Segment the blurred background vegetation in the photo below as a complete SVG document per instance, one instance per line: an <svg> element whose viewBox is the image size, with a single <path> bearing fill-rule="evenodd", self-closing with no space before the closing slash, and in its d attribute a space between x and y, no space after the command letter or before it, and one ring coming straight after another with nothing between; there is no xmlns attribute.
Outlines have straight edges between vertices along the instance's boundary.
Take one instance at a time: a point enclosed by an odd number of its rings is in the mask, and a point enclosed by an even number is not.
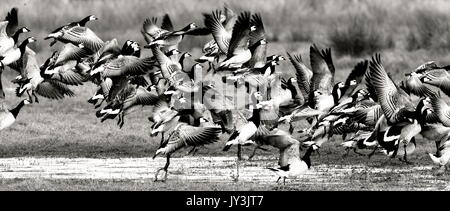
<svg viewBox="0 0 450 211"><path fill-rule="evenodd" d="M268 32L269 40L275 42L317 42L332 47L341 54L346 54L358 56L392 48L410 51L422 49L445 51L450 47L449 38L450 2L443 0L400 0L396 1L384 0L277 0L217 0L213 1L205 0L191 0L187 1L173 0L153 0L149 1L135 0L7 0L3 0L0 14L5 14L13 6L19 7L21 24L29 26L37 36L42 37L56 27L64 23L79 19L89 14L95 14L100 18L98 22L89 24L105 41L115 37L120 40L133 39L143 41L138 31L145 17L160 16L167 13L171 16L176 27L181 27L191 22L202 24L202 12L209 12L226 4L236 11L247 10L261 13ZM201 38L193 42L185 42L185 48L198 47L202 42Z"/></svg>

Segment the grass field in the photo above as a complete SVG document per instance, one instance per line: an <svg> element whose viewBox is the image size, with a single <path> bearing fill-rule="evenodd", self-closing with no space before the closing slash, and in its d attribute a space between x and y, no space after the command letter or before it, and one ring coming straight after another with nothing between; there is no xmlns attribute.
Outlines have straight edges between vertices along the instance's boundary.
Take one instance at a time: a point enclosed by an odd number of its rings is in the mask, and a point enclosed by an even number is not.
<svg viewBox="0 0 450 211"><path fill-rule="evenodd" d="M381 52L383 64L396 80L400 80L404 74L426 61L434 60L443 65L450 65L449 43L450 37L449 16L450 3L442 0L414 1L401 0L392 2L387 0L371 1L293 0L265 1L208 1L204 0L188 1L156 1L88 0L82 1L30 0L2 1L1 16L14 6L19 7L20 23L29 27L33 31L29 34L40 38L38 43L31 47L37 50L41 62L61 45L51 48L42 38L49 32L61 24L82 18L90 14L96 14L100 19L88 24L104 41L117 37L121 43L129 38L144 43L139 31L142 22L146 17L157 16L168 13L172 16L176 27L181 27L193 21L203 25L201 12L209 12L226 3L237 11L245 9L261 13L268 33L270 54L289 52L300 53L309 65L309 46L313 43L332 48L336 70L336 81L343 81L353 66L362 59L368 59L375 52ZM140 107L132 114L127 116L125 126L120 130L114 121L100 122L95 116L95 110L87 101L95 91L94 85L88 84L71 88L77 95L57 102L40 97L40 103L27 106L23 109L14 125L0 132L0 158L27 157L116 158L142 158L152 156L159 144L159 138L149 137L150 125L147 118L152 110ZM403 173L388 171L373 179L360 176L364 173L344 175L342 181L351 181L355 177L359 178L347 186L303 184L301 179L291 185L284 187L275 184L275 176L266 184L242 182L208 183L185 182L174 180L166 184L153 183L151 179L138 180L82 179L54 179L40 178L0 179L0 190L202 190L206 188L216 190L335 190L343 188L350 190L368 189L372 190L395 189L404 190L418 188L444 189L449 180L444 176L435 176L435 183L425 179L423 184L412 184L404 179L410 175L420 175L422 171ZM321 156L313 155L313 165L361 165L368 165L369 169L381 166L386 169L401 169L410 167L395 161L383 165L387 158L383 155L377 155L372 160L354 155L342 159L343 150L339 147L340 137L336 137L321 149ZM431 165L431 161L425 152L434 151L434 144L419 137L417 150L411 157L415 167ZM6 102L12 108L20 99L14 96L14 87L9 81L16 76L7 69L3 74L3 85L6 90ZM235 149L227 153L221 152L224 142L223 141L199 149L196 156L235 156ZM192 52L197 57L200 53L199 47L211 37L203 38L187 38L181 48ZM264 167L277 165L274 159L267 163L256 161L262 172L267 172ZM291 65L286 61L276 70L290 74ZM266 152L260 151L259 155L272 157L278 153L274 148ZM434 170L427 169L425 174L433 176ZM184 150L174 157L184 156Z"/></svg>

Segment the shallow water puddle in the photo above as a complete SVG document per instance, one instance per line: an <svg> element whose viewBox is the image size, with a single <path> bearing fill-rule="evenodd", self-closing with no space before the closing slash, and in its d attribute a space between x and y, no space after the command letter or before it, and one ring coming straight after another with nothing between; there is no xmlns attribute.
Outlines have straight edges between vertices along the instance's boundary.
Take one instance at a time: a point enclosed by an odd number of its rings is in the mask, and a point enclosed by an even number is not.
<svg viewBox="0 0 450 211"><path fill-rule="evenodd" d="M0 178L8 179L19 178L64 179L130 179L134 180L153 179L157 169L164 166L166 158L110 158L106 159L84 158L45 158L21 157L19 158L6 158L0 159ZM330 165L320 164L312 167L310 171L295 180L290 180L289 183L315 184L325 185L330 184L335 185L358 181L385 181L393 179L406 183L411 179L415 183L425 182L429 184L446 182L435 178L432 173L432 166L409 166L394 168L369 167L362 165ZM232 177L236 172L236 159L232 157L183 157L181 158L172 158L169 173L170 180L189 180L193 182L232 182ZM239 180L260 183L276 182L277 176L265 167L276 166L277 160L257 159L253 161L241 161L239 171Z"/></svg>

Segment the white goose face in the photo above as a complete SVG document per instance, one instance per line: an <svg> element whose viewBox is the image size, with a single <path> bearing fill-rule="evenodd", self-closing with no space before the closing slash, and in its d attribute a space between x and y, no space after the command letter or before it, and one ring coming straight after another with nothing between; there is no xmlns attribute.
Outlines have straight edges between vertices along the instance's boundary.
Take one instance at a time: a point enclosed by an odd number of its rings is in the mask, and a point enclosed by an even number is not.
<svg viewBox="0 0 450 211"><path fill-rule="evenodd" d="M314 144L311 146L313 150L315 150L319 149L319 146L315 144Z"/></svg>
<svg viewBox="0 0 450 211"><path fill-rule="evenodd" d="M170 55L177 55L181 53L178 49L174 49L170 51Z"/></svg>
<svg viewBox="0 0 450 211"><path fill-rule="evenodd" d="M226 21L226 16L224 14L220 14L220 22L222 23Z"/></svg>
<svg viewBox="0 0 450 211"><path fill-rule="evenodd" d="M291 83L297 83L297 79L295 78L290 78L289 81L290 79Z"/></svg>
<svg viewBox="0 0 450 211"><path fill-rule="evenodd" d="M266 45L267 43L268 42L264 39L263 38L260 42L261 45Z"/></svg>
<svg viewBox="0 0 450 211"><path fill-rule="evenodd" d="M19 91L20 94L22 94L26 91L31 89L32 88L32 84L30 83L28 83L24 85Z"/></svg>
<svg viewBox="0 0 450 211"><path fill-rule="evenodd" d="M198 63L197 62L194 66L195 69L201 69L202 67L202 65Z"/></svg>
<svg viewBox="0 0 450 211"><path fill-rule="evenodd" d="M257 27L255 26L251 26L250 29L250 31L256 31L257 29Z"/></svg>
<svg viewBox="0 0 450 211"><path fill-rule="evenodd" d="M275 61L271 61L270 65L273 66L277 66L279 64Z"/></svg>
<svg viewBox="0 0 450 211"><path fill-rule="evenodd" d="M90 21L97 20L98 19L95 15L91 15L89 18Z"/></svg>
<svg viewBox="0 0 450 211"><path fill-rule="evenodd" d="M351 87L352 86L357 84L357 81L355 80L351 80L350 83Z"/></svg>
<svg viewBox="0 0 450 211"><path fill-rule="evenodd" d="M199 120L200 123L204 123L209 122L204 118L202 116Z"/></svg>
<svg viewBox="0 0 450 211"><path fill-rule="evenodd" d="M345 85L343 82L339 82L338 84L338 88L342 88L346 86Z"/></svg>
<svg viewBox="0 0 450 211"><path fill-rule="evenodd" d="M314 96L317 96L315 97L320 96L323 94L321 91L314 91Z"/></svg>
<svg viewBox="0 0 450 211"><path fill-rule="evenodd" d="M188 52L187 51L184 55L186 56L184 57L192 57L192 55Z"/></svg>
<svg viewBox="0 0 450 211"><path fill-rule="evenodd" d="M139 44L136 42L132 41L131 45L130 45L134 51L139 51L140 49Z"/></svg>
<svg viewBox="0 0 450 211"><path fill-rule="evenodd" d="M191 23L189 26L190 29L194 29L198 27L197 26L195 23Z"/></svg>
<svg viewBox="0 0 450 211"><path fill-rule="evenodd" d="M432 80L427 77L424 77L423 80L423 82L428 82Z"/></svg>
<svg viewBox="0 0 450 211"><path fill-rule="evenodd" d="M260 92L256 92L252 95L254 95L255 99L260 100L262 100L262 96Z"/></svg>
<svg viewBox="0 0 450 211"><path fill-rule="evenodd" d="M27 105L32 103L27 99L24 99L26 100L23 100L24 104Z"/></svg>
<svg viewBox="0 0 450 211"><path fill-rule="evenodd" d="M28 29L29 28L23 27L21 30L22 33L26 33L32 31Z"/></svg>
<svg viewBox="0 0 450 211"><path fill-rule="evenodd" d="M28 43L32 43L37 41L36 38L32 37L30 37L27 39Z"/></svg>

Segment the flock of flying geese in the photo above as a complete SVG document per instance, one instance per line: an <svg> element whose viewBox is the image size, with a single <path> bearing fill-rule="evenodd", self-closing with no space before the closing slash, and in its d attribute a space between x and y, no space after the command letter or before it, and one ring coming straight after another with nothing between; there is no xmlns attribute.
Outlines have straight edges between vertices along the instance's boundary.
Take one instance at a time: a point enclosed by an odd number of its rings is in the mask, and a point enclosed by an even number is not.
<svg viewBox="0 0 450 211"><path fill-rule="evenodd" d="M415 136L421 134L425 139L436 142L436 154L428 153L433 162L440 165L443 172L450 158L450 108L442 98L439 90L450 96L450 66L440 67L434 62L427 62L409 74L397 85L384 68L379 54L356 64L344 82L334 83L335 70L330 49L319 49L315 44L310 47L310 69L304 62L301 56L292 54L268 56L265 30L261 15L245 11L238 14L227 7L204 14L204 27L192 23L176 31L167 13L159 25L156 17L145 19L141 31L146 43L143 47L151 50L152 56L142 57L140 44L129 39L121 46L116 39L104 41L86 25L97 18L93 15L57 28L44 39L52 39L51 46L58 42L65 44L41 65L36 58L36 53L26 45L37 40L31 36L19 43L20 34L31 32L27 27L18 28L18 10L14 7L0 24L0 71L9 68L19 74L12 82L17 84L16 94L19 98L26 93L28 97L11 110L2 105L0 112L0 130L12 125L23 105L39 101L37 96L58 100L75 94L69 88L89 82L96 84L98 88L88 102L99 109L95 115L102 120L115 119L121 128L125 122L125 116L138 106L151 106L151 136L161 136L160 146L153 157L160 155L167 158L166 165L156 172L154 181L158 180L159 172L164 170L166 179L171 155L181 148L201 146L219 141L222 135L228 137L223 150L237 146L238 162L241 158L241 146L251 145L255 147L250 159L255 155L256 150L270 145L280 150L279 167L270 169L284 179L301 175L311 167L310 155L334 135L342 135L347 153L351 150L359 154L358 149L371 149L369 156L380 150L392 158L396 157L405 162L409 162L407 158L416 148ZM182 52L177 48L185 36L210 36L211 40L205 44L202 50L203 54L192 67L185 67L185 59L193 56L187 52ZM293 67L288 70L275 71L276 67L285 60L289 60ZM284 79L283 73L293 72L294 77ZM279 129L280 124L289 125L289 131ZM0 98L6 98L0 87ZM308 148L302 157L302 147ZM238 124L237 118L244 123Z"/></svg>

